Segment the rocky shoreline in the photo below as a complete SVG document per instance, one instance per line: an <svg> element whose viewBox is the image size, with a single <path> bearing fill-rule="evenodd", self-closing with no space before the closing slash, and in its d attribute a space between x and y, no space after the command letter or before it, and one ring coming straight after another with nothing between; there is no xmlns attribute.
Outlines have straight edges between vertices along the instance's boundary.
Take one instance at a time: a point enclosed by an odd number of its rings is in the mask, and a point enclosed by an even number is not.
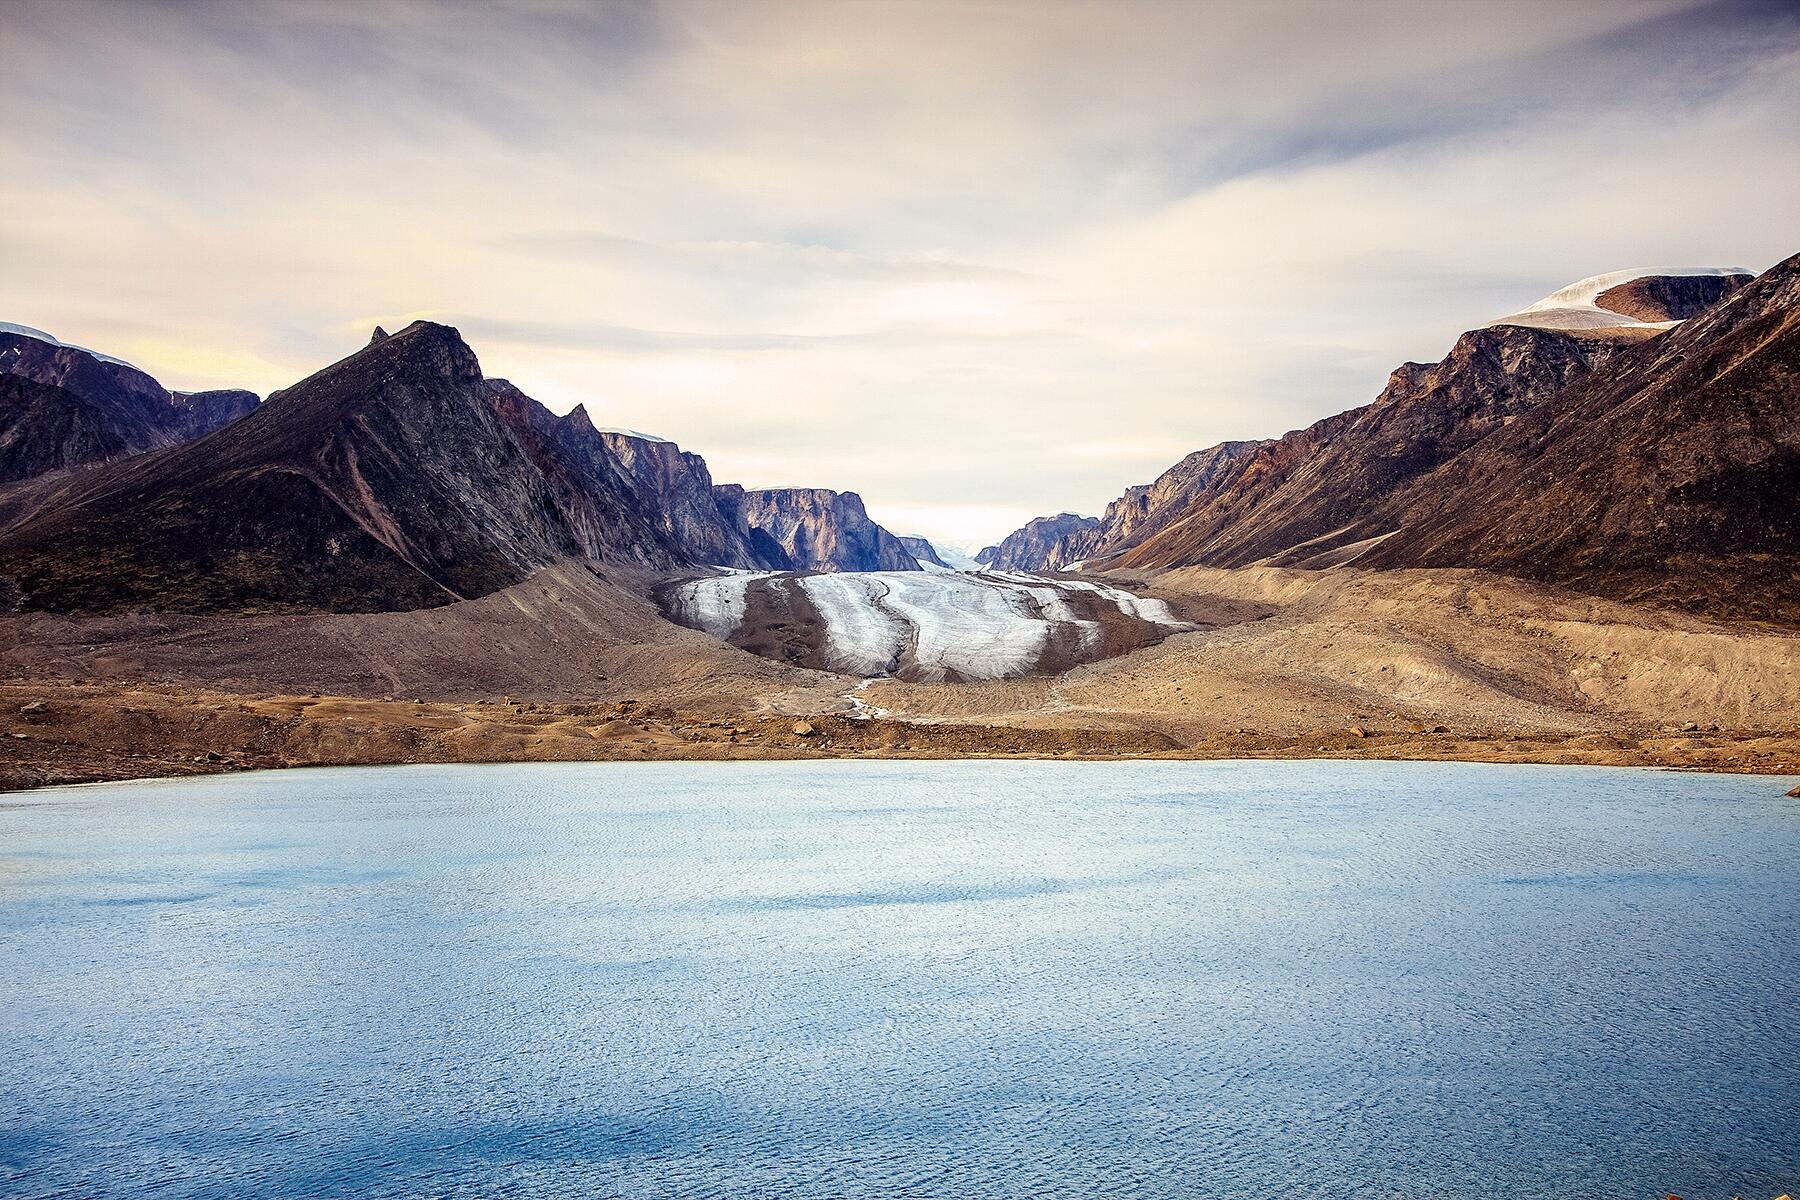
<svg viewBox="0 0 1800 1200"><path fill-rule="evenodd" d="M1351 726L1294 733L1221 732L1184 742L1161 732L1120 727L1048 728L842 715L725 714L675 709L628 699L609 703L452 702L315 695L244 694L161 685L120 686L17 679L0 685L0 790L309 766L477 762L826 759L831 758L1250 759L1418 760L1644 767L1793 776L1800 786L1800 733L1667 728L1608 735L1506 732L1419 726Z"/></svg>

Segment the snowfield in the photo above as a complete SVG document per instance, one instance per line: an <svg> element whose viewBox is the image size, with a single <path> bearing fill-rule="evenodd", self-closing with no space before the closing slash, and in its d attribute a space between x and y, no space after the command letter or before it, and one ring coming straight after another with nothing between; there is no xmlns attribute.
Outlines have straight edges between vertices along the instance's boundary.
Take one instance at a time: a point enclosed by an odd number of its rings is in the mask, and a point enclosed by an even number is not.
<svg viewBox="0 0 1800 1200"><path fill-rule="evenodd" d="M1491 321L1489 325L1519 325L1551 329L1573 330L1624 327L1668 328L1680 322L1648 322L1601 307L1597 302L1599 296L1610 289L1635 280L1652 276L1712 276L1755 275L1754 271L1741 267L1664 267L1621 270L1592 276L1560 289L1514 314Z"/></svg>
<svg viewBox="0 0 1800 1200"><path fill-rule="evenodd" d="M919 572L848 573L776 576L741 572L689 581L675 588L667 604L675 619L727 641L742 633L754 588L771 590L760 594L763 613L782 606L785 589L798 588L819 620L813 637L818 661L828 669L872 678L895 675L922 681L1004 679L1093 659L1102 652L1106 633L1094 610L1112 608L1124 624L1153 634L1187 628L1164 603L1103 584L1014 573Z"/></svg>

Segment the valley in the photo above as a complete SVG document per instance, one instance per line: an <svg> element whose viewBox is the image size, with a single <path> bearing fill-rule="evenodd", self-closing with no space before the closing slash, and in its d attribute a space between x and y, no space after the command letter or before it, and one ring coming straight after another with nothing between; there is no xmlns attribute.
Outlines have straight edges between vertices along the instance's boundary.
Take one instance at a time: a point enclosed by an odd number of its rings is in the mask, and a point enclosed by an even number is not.
<svg viewBox="0 0 1800 1200"><path fill-rule="evenodd" d="M10 786L317 763L851 756L1421 757L1636 764L1779 772L1800 768L1799 479L1800 258L1752 278L1737 269L1601 275L1462 336L1441 363L1402 365L1378 400L1281 437L1202 448L1094 517L1042 517L969 559L878 524L855 492L715 483L704 458L659 437L597 426L583 405L559 416L505 380L488 378L456 329L417 321L261 402L247 392L185 398L124 363L13 325L4 333L3 380L26 392L0 441L15 482L0 489L0 780Z"/></svg>

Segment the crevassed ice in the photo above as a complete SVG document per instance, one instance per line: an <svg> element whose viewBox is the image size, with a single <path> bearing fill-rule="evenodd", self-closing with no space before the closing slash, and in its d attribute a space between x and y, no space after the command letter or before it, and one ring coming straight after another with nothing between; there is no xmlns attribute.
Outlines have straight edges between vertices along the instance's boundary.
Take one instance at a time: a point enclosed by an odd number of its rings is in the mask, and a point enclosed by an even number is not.
<svg viewBox="0 0 1800 1200"><path fill-rule="evenodd" d="M729 574L692 580L680 585L674 593L674 606L686 622L722 640L728 638L746 616L746 593L752 580L766 577L775 573L735 571Z"/></svg>
<svg viewBox="0 0 1800 1200"><path fill-rule="evenodd" d="M967 576L934 575L906 572L887 576L891 586L885 604L914 629L913 658L921 675L929 678L952 673L965 678L990 679L1028 672L1042 654L1051 629L1017 589L998 587Z"/></svg>
<svg viewBox="0 0 1800 1200"><path fill-rule="evenodd" d="M826 625L826 636L822 651L831 669L868 676L891 674L908 642L908 630L893 613L880 605L888 596L891 580L901 573L849 573L800 577L798 582Z"/></svg>
<svg viewBox="0 0 1800 1200"><path fill-rule="evenodd" d="M1073 632L1078 654L1093 650L1103 633L1099 622L1082 617L1068 599L1069 591L1091 592L1130 616L1168 628L1184 628L1162 601L1142 598L1120 588L1085 581L1050 579L1021 573L873 572L794 576L776 572L736 572L681 583L671 604L683 621L725 640L745 621L747 592L753 582L778 575L782 587L799 587L821 619L820 655L829 669L869 677L884 676L910 666L920 679L1001 679L1028 673L1041 661L1060 630Z"/></svg>
<svg viewBox="0 0 1800 1200"><path fill-rule="evenodd" d="M1086 580L1059 579L1054 581L1055 586L1066 590L1091 592L1100 596L1130 616L1155 624L1168 627L1178 627L1184 625L1163 600L1153 598L1141 597L1127 590ZM990 576L1021 584L1044 584L1049 582L1040 577L1011 572L988 572Z"/></svg>

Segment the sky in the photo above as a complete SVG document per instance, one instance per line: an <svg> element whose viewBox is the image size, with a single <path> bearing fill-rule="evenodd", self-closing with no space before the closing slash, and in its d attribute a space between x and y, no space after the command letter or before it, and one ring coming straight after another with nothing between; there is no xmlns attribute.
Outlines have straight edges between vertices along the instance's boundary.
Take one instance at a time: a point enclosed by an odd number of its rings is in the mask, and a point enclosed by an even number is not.
<svg viewBox="0 0 1800 1200"><path fill-rule="evenodd" d="M286 386L414 317L457 325L484 365L560 412L583 402L598 424L652 431L703 454L719 481L855 489L888 527L974 548L1046 512L1092 512L1193 450L1229 438L1271 437L1373 398L1399 362L1442 358L1457 334L1591 273L1644 265L1742 265L1759 270L1800 250L1800 5L1672 0L1369 4L1031 0L599 3L158 3L0 0L0 316L133 361L173 388Z"/></svg>

